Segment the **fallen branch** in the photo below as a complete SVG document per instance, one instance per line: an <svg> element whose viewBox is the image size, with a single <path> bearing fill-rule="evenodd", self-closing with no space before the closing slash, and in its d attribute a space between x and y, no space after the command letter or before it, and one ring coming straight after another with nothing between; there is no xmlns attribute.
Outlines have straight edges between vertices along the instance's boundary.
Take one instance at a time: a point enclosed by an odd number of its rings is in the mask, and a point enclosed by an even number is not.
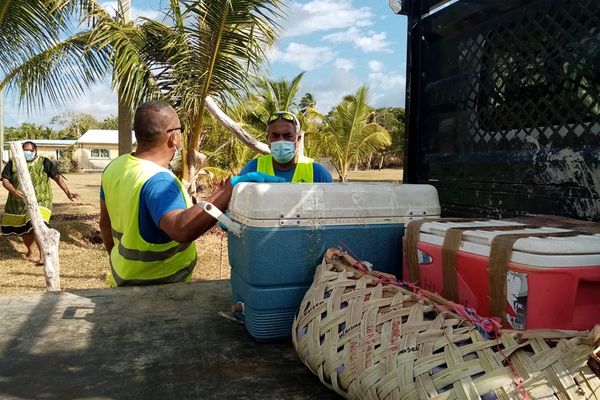
<svg viewBox="0 0 600 400"><path fill-rule="evenodd" d="M207 95L205 105L210 114L220 122L243 142L247 147L256 152L262 154L270 154L269 146L259 141L252 136L239 124L231 119L228 115L224 113L210 96Z"/></svg>

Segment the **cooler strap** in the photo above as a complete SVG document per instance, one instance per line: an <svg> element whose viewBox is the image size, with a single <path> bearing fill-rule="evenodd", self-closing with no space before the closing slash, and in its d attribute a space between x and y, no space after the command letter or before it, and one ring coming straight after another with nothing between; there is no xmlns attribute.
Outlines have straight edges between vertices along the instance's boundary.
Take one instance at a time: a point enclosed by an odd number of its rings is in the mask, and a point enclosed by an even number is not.
<svg viewBox="0 0 600 400"><path fill-rule="evenodd" d="M479 227L454 227L447 230L445 234L442 249L443 297L458 304L459 300L457 277L457 256L460 245L462 241L462 236L465 231L499 231L523 229L534 228L538 228L537 226L525 225L522 224L518 225L487 226Z"/></svg>
<svg viewBox="0 0 600 400"><path fill-rule="evenodd" d="M441 218L439 219L420 219L409 221L406 227L406 230L404 238L404 254L407 263L408 277L401 277L405 280L408 280L414 284L418 285L420 281L420 274L417 251L417 247L420 237L420 230L423 224L429 222L471 222L485 220L481 218L477 219L471 218Z"/></svg>
<svg viewBox="0 0 600 400"><path fill-rule="evenodd" d="M422 219L418 220L412 220L407 224L404 240L404 254L406 258L407 265L408 277L401 277L405 280L408 280L413 283L418 285L420 280L420 275L417 251L417 246L420 236L420 230L423 224L431 221L426 219Z"/></svg>
<svg viewBox="0 0 600 400"><path fill-rule="evenodd" d="M443 286L443 297L455 303L459 302L457 278L457 253L462 241L463 232L469 228L450 228L445 232L442 248L442 264Z"/></svg>
<svg viewBox="0 0 600 400"><path fill-rule="evenodd" d="M505 306L507 299L507 267L511 259L514 243L521 238L535 237L539 238L554 237L565 237L582 235L586 233L576 231L570 231L566 232L540 233L506 234L501 234L494 237L491 243L490 249L489 266L488 282L490 302L490 308L491 316L499 317L506 328L507 325Z"/></svg>

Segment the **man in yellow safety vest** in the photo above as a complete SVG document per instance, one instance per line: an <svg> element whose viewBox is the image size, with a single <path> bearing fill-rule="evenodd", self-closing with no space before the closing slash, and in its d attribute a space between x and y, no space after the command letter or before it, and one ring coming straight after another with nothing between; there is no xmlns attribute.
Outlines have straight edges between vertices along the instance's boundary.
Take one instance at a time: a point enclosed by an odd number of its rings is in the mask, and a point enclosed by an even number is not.
<svg viewBox="0 0 600 400"><path fill-rule="evenodd" d="M134 128L137 141L136 152L119 156L109 164L102 174L100 196L100 226L102 239L109 256L111 271L109 282L112 286L120 286L158 284L191 280L191 275L196 263L197 254L194 240L214 226L217 221L200 207L193 205L181 182L168 167L170 162L182 148L182 128L176 112L167 102L151 101L138 106L134 118ZM274 181L275 178L257 172L250 175L238 176L226 181L206 200L221 210L226 210L236 182L262 181Z"/></svg>
<svg viewBox="0 0 600 400"><path fill-rule="evenodd" d="M305 183L332 182L332 176L323 165L316 162L312 159L298 153L301 137L300 123L294 114L288 111L279 111L270 115L267 122L267 138L271 150L271 154L259 157L250 161L240 172L242 176L255 171L269 175L282 178L289 182Z"/></svg>

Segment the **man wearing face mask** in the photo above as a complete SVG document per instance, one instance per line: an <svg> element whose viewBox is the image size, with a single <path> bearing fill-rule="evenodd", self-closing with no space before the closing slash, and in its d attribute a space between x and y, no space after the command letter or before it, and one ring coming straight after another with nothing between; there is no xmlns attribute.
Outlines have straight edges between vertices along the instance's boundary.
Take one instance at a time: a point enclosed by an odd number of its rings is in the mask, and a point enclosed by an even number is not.
<svg viewBox="0 0 600 400"><path fill-rule="evenodd" d="M39 250L39 244L34 234L32 225L27 212L25 197L19 182L16 169L16 165L11 159L6 165L2 173L2 185L9 193L5 207L5 211L0 226L2 234L7 236L12 235L21 236L26 246L27 251L25 257L29 261L35 262L38 266L44 264L43 254ZM72 202L79 196L69 190L64 179L55 165L48 158L37 155L37 147L32 141L25 141L22 146L42 218L48 224L51 215L53 195L48 178L52 178Z"/></svg>
<svg viewBox="0 0 600 400"><path fill-rule="evenodd" d="M191 280L197 257L195 240L215 224L216 220L191 201L181 182L169 168L169 163L182 148L183 141L182 130L177 113L169 104L161 101L150 101L139 106L134 115L134 129L138 147L134 153L122 155L111 162L102 173L100 197L100 226L103 243L108 252L111 271L109 282L112 286L124 286L158 284ZM207 200L221 210L226 210L232 193L232 180L227 179ZM236 181L250 181L249 177L236 177Z"/></svg>
<svg viewBox="0 0 600 400"><path fill-rule="evenodd" d="M267 137L271 150L271 154L259 157L251 161L241 170L240 175L257 172L282 178L287 182L304 183L332 182L332 177L324 166L298 153L301 138L300 123L293 113L286 111L281 111L271 114L267 122Z"/></svg>

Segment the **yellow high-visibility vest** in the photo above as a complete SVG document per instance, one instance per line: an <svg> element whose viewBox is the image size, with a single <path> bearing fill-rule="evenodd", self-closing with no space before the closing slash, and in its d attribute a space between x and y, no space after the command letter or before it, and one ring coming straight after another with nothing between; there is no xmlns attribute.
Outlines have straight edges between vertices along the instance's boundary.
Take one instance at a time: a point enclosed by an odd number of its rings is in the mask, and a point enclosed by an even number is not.
<svg viewBox="0 0 600 400"><path fill-rule="evenodd" d="M196 264L196 249L195 242L181 244L175 241L160 244L150 243L144 240L139 230L140 194L143 186L151 177L160 172L172 172L150 161L139 159L129 154L125 154L112 161L102 174L102 184L106 205L111 221L114 246L110 255L110 261L112 273L111 286L143 285L176 282L191 279L191 274ZM185 200L186 206L190 207L192 203L180 181L173 174L173 178L177 183Z"/></svg>
<svg viewBox="0 0 600 400"><path fill-rule="evenodd" d="M314 178L313 166L314 160L304 156L299 156L295 169L292 180L293 183L314 183ZM275 176L273 165L273 160L272 155L269 154L258 158L257 165L257 171L271 176Z"/></svg>

